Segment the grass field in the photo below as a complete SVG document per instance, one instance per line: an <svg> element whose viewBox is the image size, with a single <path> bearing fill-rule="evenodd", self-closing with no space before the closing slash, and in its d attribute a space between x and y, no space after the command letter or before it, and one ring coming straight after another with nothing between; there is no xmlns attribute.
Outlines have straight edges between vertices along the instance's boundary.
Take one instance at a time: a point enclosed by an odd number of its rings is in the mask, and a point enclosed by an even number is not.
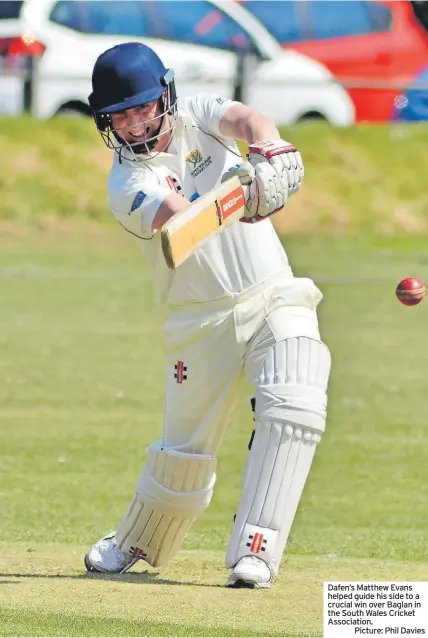
<svg viewBox="0 0 428 638"><path fill-rule="evenodd" d="M320 309L321 329L333 355L328 427L314 463L278 581L270 592L224 590L227 573L222 563L236 505L252 420L244 391L220 453L218 483L213 502L191 531L179 556L168 568L155 570L140 564L124 577L92 577L84 574L83 555L94 540L114 527L132 495L148 443L160 436L164 364L159 346L162 312L152 310L152 281L138 247L119 228L101 227L86 234L81 230L41 232L33 228L0 236L0 362L2 383L0 389L0 636L322 636L322 581L327 580L428 580L426 537L428 523L426 465L428 434L426 427L427 301L414 309L399 305L393 294L398 279L411 274L428 280L426 237L290 236L284 240L297 275L312 276L325 294Z"/></svg>
<svg viewBox="0 0 428 638"><path fill-rule="evenodd" d="M426 123L398 124L392 126L368 125L344 129L316 123L281 131L284 139L292 140L302 152L305 164L305 185L298 197L292 199L287 206L287 213L276 220L282 231L295 233L354 234L358 233L383 234L428 234L428 195L424 187L428 162L428 127ZM2 201L0 220L15 221L43 228L61 219L66 222L78 219L111 222L111 216L106 211L106 175L111 163L111 155L102 142L91 120L59 118L53 121L35 121L29 118L0 118L0 182Z"/></svg>

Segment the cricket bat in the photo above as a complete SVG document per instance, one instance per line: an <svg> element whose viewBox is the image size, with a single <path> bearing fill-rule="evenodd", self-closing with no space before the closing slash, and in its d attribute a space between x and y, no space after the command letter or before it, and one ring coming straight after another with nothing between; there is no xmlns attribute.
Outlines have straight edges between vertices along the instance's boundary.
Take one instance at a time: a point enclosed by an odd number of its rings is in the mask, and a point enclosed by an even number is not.
<svg viewBox="0 0 428 638"><path fill-rule="evenodd" d="M179 266L207 240L244 216L244 209L249 188L242 186L238 177L233 177L199 198L182 211L172 216L163 226L160 231L161 235L161 244L163 253L167 266L172 270Z"/></svg>

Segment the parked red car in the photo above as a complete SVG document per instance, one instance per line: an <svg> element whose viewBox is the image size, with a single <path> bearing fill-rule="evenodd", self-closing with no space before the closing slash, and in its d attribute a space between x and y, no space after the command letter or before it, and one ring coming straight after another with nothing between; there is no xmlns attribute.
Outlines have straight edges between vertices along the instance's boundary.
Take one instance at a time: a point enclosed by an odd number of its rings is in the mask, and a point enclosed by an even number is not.
<svg viewBox="0 0 428 638"><path fill-rule="evenodd" d="M299 0L267 2L263 0L240 0L242 5L263 23L285 48L293 48L323 63L346 88L355 104L357 121L382 122L393 119L428 119L428 34L422 23L425 3L413 3L407 0L349 0L345 1Z"/></svg>

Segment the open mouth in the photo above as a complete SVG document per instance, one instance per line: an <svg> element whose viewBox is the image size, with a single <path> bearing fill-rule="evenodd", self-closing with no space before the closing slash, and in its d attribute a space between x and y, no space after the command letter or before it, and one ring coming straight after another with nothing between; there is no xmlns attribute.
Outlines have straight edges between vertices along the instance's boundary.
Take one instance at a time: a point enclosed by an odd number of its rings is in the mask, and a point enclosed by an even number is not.
<svg viewBox="0 0 428 638"><path fill-rule="evenodd" d="M132 127L128 131L128 138L136 141L143 142L150 138L152 136L152 132L150 126L137 125Z"/></svg>
<svg viewBox="0 0 428 638"><path fill-rule="evenodd" d="M140 132L137 132L129 131L129 136L134 139L141 141L142 141L149 138L150 136L150 131L148 130L144 130Z"/></svg>

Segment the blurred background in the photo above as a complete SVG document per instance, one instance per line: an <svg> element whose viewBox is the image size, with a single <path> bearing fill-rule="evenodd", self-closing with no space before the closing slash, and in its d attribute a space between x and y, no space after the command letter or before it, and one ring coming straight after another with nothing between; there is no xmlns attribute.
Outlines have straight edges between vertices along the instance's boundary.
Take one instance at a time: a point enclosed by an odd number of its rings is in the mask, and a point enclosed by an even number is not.
<svg viewBox="0 0 428 638"><path fill-rule="evenodd" d="M428 19L427 2L360 0L337 1L309 0L270 1L266 0L195 1L169 0L155 1L127 0L1 0L0 5L0 114L15 114L27 111L40 118L67 113L87 114L91 70L96 58L102 51L120 41L138 39L155 48L167 65L176 68L178 88L183 96L210 89L240 99L274 117L278 124L288 125L310 119L322 119L336 125L350 125L356 122L379 122L427 119Z"/></svg>
<svg viewBox="0 0 428 638"><path fill-rule="evenodd" d="M411 275L428 282L428 2L290 0L284 1L0 0L0 485L1 635L321 636L322 619L321 596L323 580L428 580L427 546L428 512L426 393L428 301L409 309L398 302L394 293L398 281ZM115 581L92 581L83 576L83 555L95 540L113 529L127 506L143 462L145 446L160 436L163 415L164 361L161 347L163 311L153 307L153 280L136 242L117 225L107 205L106 182L112 158L97 132L88 109L93 64L101 52L117 43L137 39L151 46L176 73L177 92L183 97L206 91L240 99L276 120L282 137L301 149L305 165L305 186L273 220L297 276L310 276L325 294L319 309L321 332L333 355L328 422L293 528L280 580L266 596L236 599L224 593L224 553L236 508L253 420L248 401L252 388L245 388L220 452L217 485L212 503L186 538L185 550L166 572L135 572Z"/></svg>

